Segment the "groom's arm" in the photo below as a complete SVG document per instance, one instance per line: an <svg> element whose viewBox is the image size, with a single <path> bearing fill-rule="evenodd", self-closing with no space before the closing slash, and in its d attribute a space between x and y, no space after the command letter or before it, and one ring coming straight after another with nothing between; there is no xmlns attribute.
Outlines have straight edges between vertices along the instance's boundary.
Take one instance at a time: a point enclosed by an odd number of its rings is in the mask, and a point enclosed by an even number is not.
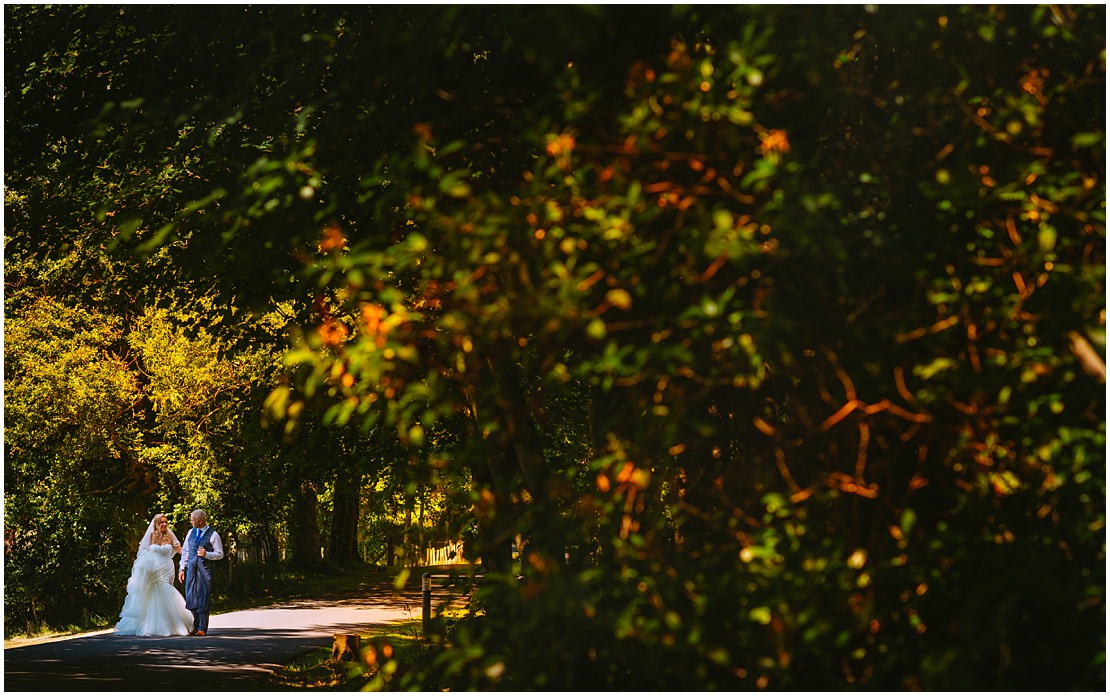
<svg viewBox="0 0 1110 696"><path fill-rule="evenodd" d="M212 545L212 551L206 553L205 556L208 560L213 561L221 560L224 556L224 550L221 539L218 532L213 531L210 537L210 541Z"/></svg>

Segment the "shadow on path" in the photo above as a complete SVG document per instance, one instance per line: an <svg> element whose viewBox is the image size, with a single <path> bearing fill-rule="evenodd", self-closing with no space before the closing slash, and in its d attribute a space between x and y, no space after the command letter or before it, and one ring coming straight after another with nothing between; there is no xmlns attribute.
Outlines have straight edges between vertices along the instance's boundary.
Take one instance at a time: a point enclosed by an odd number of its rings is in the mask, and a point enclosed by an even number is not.
<svg viewBox="0 0 1110 696"><path fill-rule="evenodd" d="M399 597L390 592L376 592L371 596L343 597L321 600L297 600L260 608L211 616L209 636L149 637L122 636L101 632L72 639L4 649L4 691L68 691L249 690L267 689L265 678L297 656L321 646L330 645L332 634L357 632L403 620L420 618L420 595Z"/></svg>

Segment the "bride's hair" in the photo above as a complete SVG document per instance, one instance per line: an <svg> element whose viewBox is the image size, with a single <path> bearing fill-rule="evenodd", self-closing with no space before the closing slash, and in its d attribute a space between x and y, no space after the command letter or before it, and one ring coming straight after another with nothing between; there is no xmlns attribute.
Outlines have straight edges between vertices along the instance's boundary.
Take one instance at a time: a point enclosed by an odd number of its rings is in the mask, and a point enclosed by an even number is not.
<svg viewBox="0 0 1110 696"><path fill-rule="evenodd" d="M153 517L145 533L140 542L136 559L154 543L162 544L169 543L173 544L176 550L180 543L172 529L168 524L168 517L163 513L159 513ZM163 519L167 519L167 525L165 537L163 537L158 523Z"/></svg>
<svg viewBox="0 0 1110 696"><path fill-rule="evenodd" d="M166 540L170 538L168 527L168 518L163 514L158 514L152 521L152 543L156 538L159 543L165 543ZM160 526L161 522L163 519L167 520L167 529L165 535L163 536Z"/></svg>

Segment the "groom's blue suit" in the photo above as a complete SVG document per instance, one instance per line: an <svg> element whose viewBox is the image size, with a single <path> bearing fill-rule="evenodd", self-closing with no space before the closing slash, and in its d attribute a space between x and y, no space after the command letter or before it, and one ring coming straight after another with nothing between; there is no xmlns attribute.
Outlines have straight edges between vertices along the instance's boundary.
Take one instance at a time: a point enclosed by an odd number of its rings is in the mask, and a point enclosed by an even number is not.
<svg viewBox="0 0 1110 696"><path fill-rule="evenodd" d="M212 562L207 556L202 558L196 552L198 548L205 548L207 554L215 549L211 539L214 531L211 527L206 527L203 531L196 529L190 530L188 540L192 543L186 569L185 588L186 608L192 612L194 623L194 632L208 632Z"/></svg>

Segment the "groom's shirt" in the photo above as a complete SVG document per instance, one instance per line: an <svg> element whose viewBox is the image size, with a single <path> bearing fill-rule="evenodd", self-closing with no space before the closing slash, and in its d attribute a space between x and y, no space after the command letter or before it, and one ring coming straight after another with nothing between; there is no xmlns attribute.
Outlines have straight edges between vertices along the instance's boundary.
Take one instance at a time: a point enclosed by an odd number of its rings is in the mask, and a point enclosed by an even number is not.
<svg viewBox="0 0 1110 696"><path fill-rule="evenodd" d="M193 528L186 535L182 548L179 569L184 572L188 565L190 559L195 553L194 543L195 536ZM211 561L221 560L224 556L224 550L218 532L213 530L209 540L213 549L206 553L205 558ZM201 537L209 527L207 525L200 530Z"/></svg>

